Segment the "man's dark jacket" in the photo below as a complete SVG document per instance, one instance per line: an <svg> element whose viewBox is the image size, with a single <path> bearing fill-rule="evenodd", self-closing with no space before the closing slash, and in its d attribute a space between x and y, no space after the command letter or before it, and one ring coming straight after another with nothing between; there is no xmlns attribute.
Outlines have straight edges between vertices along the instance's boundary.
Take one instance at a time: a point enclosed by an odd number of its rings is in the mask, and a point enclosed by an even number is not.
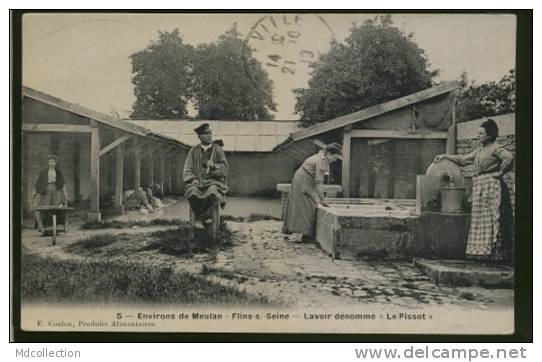
<svg viewBox="0 0 542 362"><path fill-rule="evenodd" d="M38 193L42 195L45 195L47 191L48 177L48 168L41 171L38 179L36 183L35 188ZM62 174L58 168L55 168L56 174L56 189L61 191L64 186L64 179Z"/></svg>

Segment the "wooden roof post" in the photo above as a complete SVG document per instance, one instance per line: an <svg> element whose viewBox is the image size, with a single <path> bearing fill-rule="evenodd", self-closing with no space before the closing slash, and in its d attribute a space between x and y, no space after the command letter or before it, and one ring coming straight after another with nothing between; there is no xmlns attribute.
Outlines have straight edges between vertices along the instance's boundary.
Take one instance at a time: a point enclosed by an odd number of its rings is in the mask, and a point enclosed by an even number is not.
<svg viewBox="0 0 542 362"><path fill-rule="evenodd" d="M99 206L100 188L99 183L100 175L99 173L100 169L99 165L100 157L99 153L100 151L100 130L97 122L91 119L90 121L91 133L91 154L90 177L90 211L87 215L88 221L101 221L101 216Z"/></svg>
<svg viewBox="0 0 542 362"><path fill-rule="evenodd" d="M448 129L448 136L446 144L446 153L448 154L452 154L452 155L456 153L456 139L457 137L456 132L457 134L456 128L456 102L455 93L454 96L453 94L451 118L452 118L450 127Z"/></svg>
<svg viewBox="0 0 542 362"><path fill-rule="evenodd" d="M124 167L124 145L120 144L116 149L116 167L115 190L115 196L114 200L115 208L124 213L123 206L123 199Z"/></svg>
<svg viewBox="0 0 542 362"><path fill-rule="evenodd" d="M343 131L343 144L342 149L343 153L342 158L342 183L343 197L348 198L350 197L350 190L349 186L350 176L350 161L351 153L350 155L351 141L351 128L346 130L346 127Z"/></svg>
<svg viewBox="0 0 542 362"><path fill-rule="evenodd" d="M164 159L163 152L160 152L159 159L159 181L160 187L161 187L163 192L165 191L164 188Z"/></svg>
<svg viewBox="0 0 542 362"><path fill-rule="evenodd" d="M152 186L154 183L154 159L153 154L155 150L155 148L154 147L150 153L149 151L148 160L148 178L149 186L153 187Z"/></svg>
<svg viewBox="0 0 542 362"><path fill-rule="evenodd" d="M169 193L172 194L173 192L172 183L173 165L171 161L171 157L169 157L168 165L167 180L167 188Z"/></svg>
<svg viewBox="0 0 542 362"><path fill-rule="evenodd" d="M134 168L135 166L134 173L134 189L137 190L141 185L141 150L139 146L138 145L138 140L134 138Z"/></svg>

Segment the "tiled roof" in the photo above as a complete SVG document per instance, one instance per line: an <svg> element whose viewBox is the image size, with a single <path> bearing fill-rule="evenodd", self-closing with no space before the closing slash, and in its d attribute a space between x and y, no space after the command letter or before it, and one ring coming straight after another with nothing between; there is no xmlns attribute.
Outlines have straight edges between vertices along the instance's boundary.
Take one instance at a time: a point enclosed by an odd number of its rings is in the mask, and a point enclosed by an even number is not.
<svg viewBox="0 0 542 362"><path fill-rule="evenodd" d="M155 133L174 139L184 144L194 145L199 142L194 130L198 126L203 123L208 123L213 133L213 139L222 139L224 143L224 150L231 152L272 152L275 147L286 140L292 132L298 130L298 121L222 121L192 120L127 120L128 122L148 129Z"/></svg>

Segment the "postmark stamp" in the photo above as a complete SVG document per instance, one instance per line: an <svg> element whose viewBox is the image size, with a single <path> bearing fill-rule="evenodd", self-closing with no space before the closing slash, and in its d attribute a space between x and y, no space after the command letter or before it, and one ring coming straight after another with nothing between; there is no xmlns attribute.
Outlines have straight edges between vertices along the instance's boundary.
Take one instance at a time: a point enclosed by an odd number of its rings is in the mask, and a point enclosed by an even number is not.
<svg viewBox="0 0 542 362"><path fill-rule="evenodd" d="M316 14L270 14L260 18L252 25L245 38L245 47L250 51L251 55L259 61L278 87L286 87L290 89L305 86L311 74L310 63L316 61L318 57L329 50L330 42L335 39L335 33L323 16Z"/></svg>

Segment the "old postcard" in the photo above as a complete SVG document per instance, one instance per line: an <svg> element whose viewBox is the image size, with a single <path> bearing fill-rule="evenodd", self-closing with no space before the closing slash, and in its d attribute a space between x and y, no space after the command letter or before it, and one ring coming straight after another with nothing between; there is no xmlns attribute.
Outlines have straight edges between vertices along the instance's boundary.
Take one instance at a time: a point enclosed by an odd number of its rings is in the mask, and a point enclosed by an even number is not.
<svg viewBox="0 0 542 362"><path fill-rule="evenodd" d="M21 112L11 120L22 136L21 154L12 161L22 171L17 185L21 225L14 264L21 275L13 290L20 300L20 324L22 331L336 333L469 334L514 334L514 265L516 73L516 15L469 13L208 13L26 13L22 15L22 77Z"/></svg>

